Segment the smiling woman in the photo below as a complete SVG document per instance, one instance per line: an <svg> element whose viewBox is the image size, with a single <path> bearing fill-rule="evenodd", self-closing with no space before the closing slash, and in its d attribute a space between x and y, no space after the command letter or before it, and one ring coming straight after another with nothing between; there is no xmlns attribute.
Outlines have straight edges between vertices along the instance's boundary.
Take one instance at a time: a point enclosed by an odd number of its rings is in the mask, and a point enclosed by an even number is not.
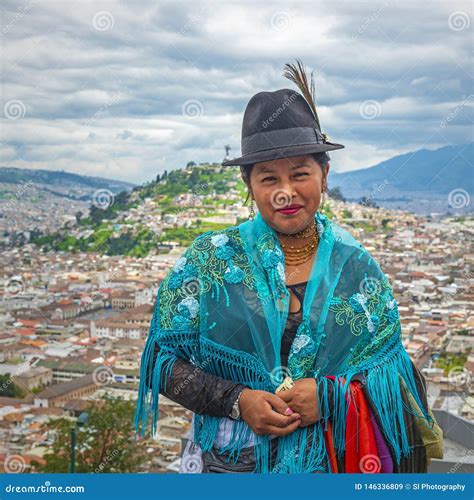
<svg viewBox="0 0 474 500"><path fill-rule="evenodd" d="M238 164L259 214L242 224L219 231L210 231L196 238L162 282L141 363L140 384L135 423L144 433L151 416L152 430L156 430L160 392L193 411L193 421L181 462L181 472L260 472L285 473L356 472L425 472L431 457L442 458L441 435L427 404L424 380L411 361L402 344L401 323L391 285L373 256L347 231L320 212L322 193L327 189L328 151L345 147L328 141L321 130L313 98L300 63L297 68L287 64L288 75L302 89L302 95L288 88L253 95L245 110L242 134L242 157L223 163L224 167Z"/></svg>
<svg viewBox="0 0 474 500"><path fill-rule="evenodd" d="M325 153L316 153L309 155L299 156L241 166L241 175L248 189L247 202L250 195L256 203L262 215L275 230L289 234L297 232L307 226L320 204L322 195L327 189L327 176L329 172L329 155ZM298 214L297 218L285 218L281 215L294 215ZM297 210L291 210L294 206Z"/></svg>

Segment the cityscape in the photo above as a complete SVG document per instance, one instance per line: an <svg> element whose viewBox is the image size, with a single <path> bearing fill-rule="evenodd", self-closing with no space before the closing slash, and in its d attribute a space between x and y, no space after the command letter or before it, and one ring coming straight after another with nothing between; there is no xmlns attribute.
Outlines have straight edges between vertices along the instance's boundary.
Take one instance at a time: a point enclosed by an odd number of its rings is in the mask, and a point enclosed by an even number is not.
<svg viewBox="0 0 474 500"><path fill-rule="evenodd" d="M146 340L158 286L194 237L205 231L236 225L248 217L241 178L216 164L191 164L129 191L117 195L107 190L92 193L89 214L83 203L81 216L76 216L77 206L63 201L64 213L48 206L48 199L32 204L25 189L14 206L17 218L29 222L36 235L25 226L13 231L8 217L2 217L2 286L0 290L0 374L3 388L0 397L0 462L5 472L62 472L71 470L69 454L65 452L62 469L55 469L54 452L61 443L60 421L77 428L76 461L85 471L108 472L178 472L185 434L190 430L191 412L161 395L157 436L133 437L131 427L122 447L112 442L98 464L78 461L88 451L81 439L94 410L121 400L129 422L137 395L141 354ZM474 367L474 316L472 310L474 294L474 219L473 215L418 215L407 211L382 208L368 198L360 202L346 201L335 188L326 200L325 214L350 232L376 257L392 284L400 312L404 347L427 380L429 403L445 435L445 459L431 462L433 472L463 472L474 465L473 447L474 401L472 374ZM133 443L139 458L126 460L123 448ZM62 226L58 228L58 216L63 217Z"/></svg>

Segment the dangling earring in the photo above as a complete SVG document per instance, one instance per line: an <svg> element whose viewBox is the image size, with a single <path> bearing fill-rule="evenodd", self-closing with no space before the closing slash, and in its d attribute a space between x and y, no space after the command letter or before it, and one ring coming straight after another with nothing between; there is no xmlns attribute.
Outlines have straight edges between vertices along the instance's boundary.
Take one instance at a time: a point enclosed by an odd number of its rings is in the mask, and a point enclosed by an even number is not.
<svg viewBox="0 0 474 500"><path fill-rule="evenodd" d="M323 189L322 194L322 203L320 204L319 211L321 211L321 213L324 207L326 196L325 197L326 193Z"/></svg>
<svg viewBox="0 0 474 500"><path fill-rule="evenodd" d="M254 205L254 201L252 197L250 207L249 220L253 220L255 216Z"/></svg>

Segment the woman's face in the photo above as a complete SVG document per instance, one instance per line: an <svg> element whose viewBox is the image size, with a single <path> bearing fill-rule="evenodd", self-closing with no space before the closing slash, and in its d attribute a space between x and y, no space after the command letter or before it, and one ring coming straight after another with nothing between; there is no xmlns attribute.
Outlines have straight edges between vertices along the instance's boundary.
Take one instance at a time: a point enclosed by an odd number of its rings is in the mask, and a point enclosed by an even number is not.
<svg viewBox="0 0 474 500"><path fill-rule="evenodd" d="M312 155L303 155L256 163L252 169L250 177L250 189L258 209L267 224L274 229L283 233L291 234L302 230L311 223L320 204L323 187L326 191L326 181L329 165L324 173L322 169ZM284 212L283 208L295 205L301 207L297 210Z"/></svg>

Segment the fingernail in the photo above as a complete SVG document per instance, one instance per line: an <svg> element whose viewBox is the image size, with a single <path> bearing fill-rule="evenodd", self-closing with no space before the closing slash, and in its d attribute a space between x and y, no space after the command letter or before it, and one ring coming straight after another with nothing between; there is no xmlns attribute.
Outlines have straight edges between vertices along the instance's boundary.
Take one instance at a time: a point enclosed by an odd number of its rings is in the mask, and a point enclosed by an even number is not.
<svg viewBox="0 0 474 500"><path fill-rule="evenodd" d="M287 415L291 415L295 412L289 407L285 410L285 414Z"/></svg>

